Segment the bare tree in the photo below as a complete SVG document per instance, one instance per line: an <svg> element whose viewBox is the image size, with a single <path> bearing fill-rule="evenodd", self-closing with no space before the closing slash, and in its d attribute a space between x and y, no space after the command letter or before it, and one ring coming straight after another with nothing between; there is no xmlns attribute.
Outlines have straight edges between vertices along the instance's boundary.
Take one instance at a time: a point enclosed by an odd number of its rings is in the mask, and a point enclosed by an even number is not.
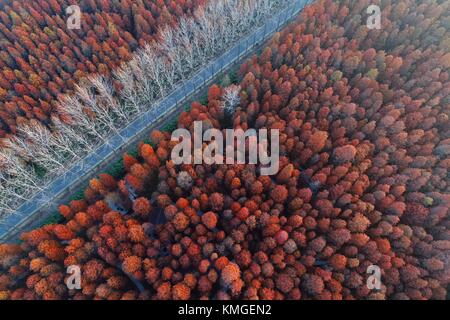
<svg viewBox="0 0 450 320"><path fill-rule="evenodd" d="M28 160L37 165L48 170L60 172L65 166L65 161L64 154L57 152L59 151L55 142L53 141L51 132L44 126L36 121L34 121L29 124L19 127L19 131L17 135L10 138L9 148L18 154L23 155L23 158Z"/></svg>
<svg viewBox="0 0 450 320"><path fill-rule="evenodd" d="M239 105L240 101L240 95L241 87L238 85L231 85L223 90L223 94L222 97L224 105L225 112L229 114L233 114L235 109Z"/></svg>
<svg viewBox="0 0 450 320"><path fill-rule="evenodd" d="M30 195L42 190L42 188L33 169L26 165L26 164L22 159L15 155L11 149L3 148L0 151L0 181L2 196L1 206L6 210L10 210L7 208L16 208L19 204L28 199Z"/></svg>
<svg viewBox="0 0 450 320"><path fill-rule="evenodd" d="M153 94L153 89L148 85L142 70L138 66L138 62L136 58L134 58L127 63L123 63L119 68L114 71L113 76L122 86L120 93L122 99L122 103L129 116L135 115L141 113L144 109L144 105L141 101L150 101ZM138 85L139 82L142 85Z"/></svg>
<svg viewBox="0 0 450 320"><path fill-rule="evenodd" d="M70 125L76 127L86 140L91 141L97 141L99 140L104 143L107 143L106 139L103 134L101 129L99 129L99 125L96 123L95 114L92 112L88 113L89 109L79 100L78 93L76 90L77 94L73 95L67 95L63 97L60 101L60 106L58 109L60 116L71 119Z"/></svg>
<svg viewBox="0 0 450 320"><path fill-rule="evenodd" d="M94 149L89 141L85 139L82 133L78 130L77 130L72 126L62 122L60 118L56 116L52 116L53 129L55 133L56 139L60 139L69 142L65 144L70 147L73 151L79 155L85 153L94 152Z"/></svg>

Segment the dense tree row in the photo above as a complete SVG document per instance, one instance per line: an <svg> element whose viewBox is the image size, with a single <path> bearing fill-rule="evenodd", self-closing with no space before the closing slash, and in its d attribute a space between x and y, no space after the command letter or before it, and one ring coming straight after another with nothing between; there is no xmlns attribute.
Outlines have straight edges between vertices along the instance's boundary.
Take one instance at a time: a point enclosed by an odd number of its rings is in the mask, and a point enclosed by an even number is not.
<svg viewBox="0 0 450 320"><path fill-rule="evenodd" d="M0 15L0 138L9 133L17 133L18 127L27 123L32 119L36 119L46 125L51 124L51 115L55 114L56 100L60 94L73 91L79 80L93 73L107 75L124 61L128 61L132 54L138 47L156 39L158 29L167 25L174 26L180 17L192 15L195 9L204 5L207 0L184 0L180 1L166 0L113 1L99 0L61 0L39 1L28 0L24 1L4 1ZM70 15L65 10L72 5L79 5L81 12L80 29L69 29L67 23Z"/></svg>
<svg viewBox="0 0 450 320"><path fill-rule="evenodd" d="M22 245L0 245L0 297L6 299L327 299L445 299L450 281L449 184L449 94L450 50L445 44L449 29L449 2L386 1L382 9L382 30L365 30L362 25L368 1L324 1L315 3L304 10L297 22L275 36L264 51L241 65L240 103L236 106L227 99L236 88L210 87L207 106L194 102L190 111L182 113L177 127L192 130L194 121L202 121L205 128L280 129L280 170L275 176L261 176L259 165L174 165L169 156L175 144L169 134L156 131L151 134L151 144L140 143L138 157L125 154L123 160L127 173L119 182L104 174L93 180L85 191L85 199L61 206L59 211L67 220L64 224L50 225L24 234ZM82 290L67 290L65 267L78 264L82 270ZM381 290L370 290L366 284L367 270L373 264L382 270Z"/></svg>
<svg viewBox="0 0 450 320"><path fill-rule="evenodd" d="M149 111L156 115L160 115L162 110L156 110L156 103L172 91L174 87L194 74L200 67L205 65L262 23L275 12L279 11L290 1L286 0L218 0L199 7L188 17L180 17L176 26L170 24L161 27L156 40L147 42L109 76L102 74L89 75L75 84L73 92L59 96L49 125L44 124L37 119L33 119L17 127L17 132L0 142L0 215L12 213L27 199L31 198L53 179L63 174L87 155L94 153L99 144L107 144L112 135L117 134L128 124L144 112Z"/></svg>

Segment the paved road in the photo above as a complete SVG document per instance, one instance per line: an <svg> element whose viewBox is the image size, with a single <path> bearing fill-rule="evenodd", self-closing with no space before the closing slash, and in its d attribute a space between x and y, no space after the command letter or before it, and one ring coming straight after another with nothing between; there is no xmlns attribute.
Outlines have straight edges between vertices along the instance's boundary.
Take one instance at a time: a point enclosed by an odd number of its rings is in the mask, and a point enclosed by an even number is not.
<svg viewBox="0 0 450 320"><path fill-rule="evenodd" d="M241 40L233 47L200 70L196 74L173 90L171 94L163 99L149 110L142 114L128 125L117 135L110 138L107 144L101 145L94 153L89 155L82 161L76 164L65 174L59 177L47 186L44 191L40 192L26 202L14 213L0 220L0 243L17 240L17 235L24 231L30 230L38 225L54 212L57 203L61 202L113 162L121 157L122 153L138 142L147 133L152 129L160 127L172 119L175 114L181 110L187 100L202 90L214 79L257 48L259 44L266 40L298 14L310 0L293 0L289 6L268 20L263 25Z"/></svg>

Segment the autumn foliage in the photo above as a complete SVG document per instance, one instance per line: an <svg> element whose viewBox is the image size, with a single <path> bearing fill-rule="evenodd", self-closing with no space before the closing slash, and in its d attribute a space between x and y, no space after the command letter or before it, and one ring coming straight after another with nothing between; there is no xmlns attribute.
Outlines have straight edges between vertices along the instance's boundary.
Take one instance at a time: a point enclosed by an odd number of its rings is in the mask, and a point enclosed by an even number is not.
<svg viewBox="0 0 450 320"><path fill-rule="evenodd" d="M381 30L369 30L361 20L370 1L337 1L323 0L305 8L298 20L273 37L262 53L247 60L240 68L240 103L230 121L234 128L280 129L280 170L276 176L260 176L259 165L176 165L166 157L174 146L169 133L155 132L151 134L152 145L140 143L138 157L123 156L127 174L115 184L106 176L91 183L96 191L86 200L61 206L60 211L67 221L63 224L45 226L22 235L21 245L0 245L0 297L6 299L416 299L445 299L450 281L449 184L449 140L450 48L448 22L450 4L446 2L386 1L382 8L383 20ZM215 86L209 92L208 106L193 102L190 110L181 114L177 127L193 130L193 121L202 121L212 127L224 129L227 124L219 87ZM82 266L83 276L82 290L68 290L64 283L66 267L73 264ZM381 290L370 290L366 284L370 265L380 266L382 276Z"/></svg>
<svg viewBox="0 0 450 320"><path fill-rule="evenodd" d="M179 17L192 14L195 9L205 4L206 0L173 1L169 0L120 1L96 0L76 2L67 0L37 1L32 0L18 1L3 1L0 16L0 31L1 37L0 50L0 138L10 133L15 134L18 127L27 123L32 119L36 119L47 125L51 122L51 115L57 115L56 108L57 99L59 95L72 92L81 79L91 74L101 74L107 76L121 63L130 59L133 52L146 43L157 39L157 31L162 27L168 25L176 25ZM73 4L79 5L81 13L81 29L68 29L67 22L70 15L65 10Z"/></svg>

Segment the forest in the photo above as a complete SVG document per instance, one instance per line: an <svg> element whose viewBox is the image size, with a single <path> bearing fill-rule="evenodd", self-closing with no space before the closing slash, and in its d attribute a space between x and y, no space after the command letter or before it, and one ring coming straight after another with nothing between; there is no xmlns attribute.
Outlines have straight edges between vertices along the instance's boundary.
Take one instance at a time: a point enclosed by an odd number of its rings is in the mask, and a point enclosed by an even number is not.
<svg viewBox="0 0 450 320"><path fill-rule="evenodd" d="M107 76L124 61L130 60L132 53L142 46L157 39L157 29L167 25L173 26L177 24L179 18L192 15L195 9L205 4L205 0L181 1L104 1L81 1L82 22L83 26L79 29L67 29L65 8L79 2L64 0L36 1L25 1L5 1L0 16L1 21L0 28L2 36L1 47L1 89L0 94L1 108L0 137L18 133L19 127L34 119L46 125L51 124L51 117L55 112L57 98L61 94L74 91L77 83L88 75L96 73Z"/></svg>
<svg viewBox="0 0 450 320"><path fill-rule="evenodd" d="M19 244L0 244L0 299L102 299L109 300L146 299L169 300L207 299L322 300L386 299L410 300L447 299L450 281L450 174L450 1L382 1L381 8L381 29L368 29L366 23L368 0L350 1L317 0L305 8L294 22L272 37L262 50L240 65L237 83L229 86L210 85L207 101L194 103L179 116L177 127L193 132L194 122L201 121L204 127L220 129L277 129L280 133L280 171L274 176L262 176L259 164L174 164L170 157L174 144L170 132L156 131L137 146L138 155L124 153L122 162L127 173L117 179L104 172L91 180L82 198L58 207L64 222L44 226L22 234ZM82 271L81 290L68 289L66 267L79 265ZM373 291L366 284L368 267L376 265L381 269L381 288ZM130 85L146 93L145 81L139 80L138 69L130 65L121 75L134 77ZM167 9L177 17L184 10L188 15L194 3L179 1L179 10ZM229 93L239 88L239 102L229 104ZM119 92L129 92L129 97L152 98L144 94L135 95L124 86ZM130 98L125 106L141 106ZM4 135L13 133L9 125Z"/></svg>
<svg viewBox="0 0 450 320"><path fill-rule="evenodd" d="M270 14L286 5L289 0L221 0L212 2L200 1L128 1L116 2L87 0L80 9L83 13L82 26L79 30L68 29L60 13L69 3L28 1L29 7L15 0L2 11L3 27L5 38L2 42L3 75L0 79L0 98L0 164L0 216L14 213L17 208L55 179L104 144L139 115L148 110L196 71L264 21ZM22 18L15 11L30 19Z"/></svg>

